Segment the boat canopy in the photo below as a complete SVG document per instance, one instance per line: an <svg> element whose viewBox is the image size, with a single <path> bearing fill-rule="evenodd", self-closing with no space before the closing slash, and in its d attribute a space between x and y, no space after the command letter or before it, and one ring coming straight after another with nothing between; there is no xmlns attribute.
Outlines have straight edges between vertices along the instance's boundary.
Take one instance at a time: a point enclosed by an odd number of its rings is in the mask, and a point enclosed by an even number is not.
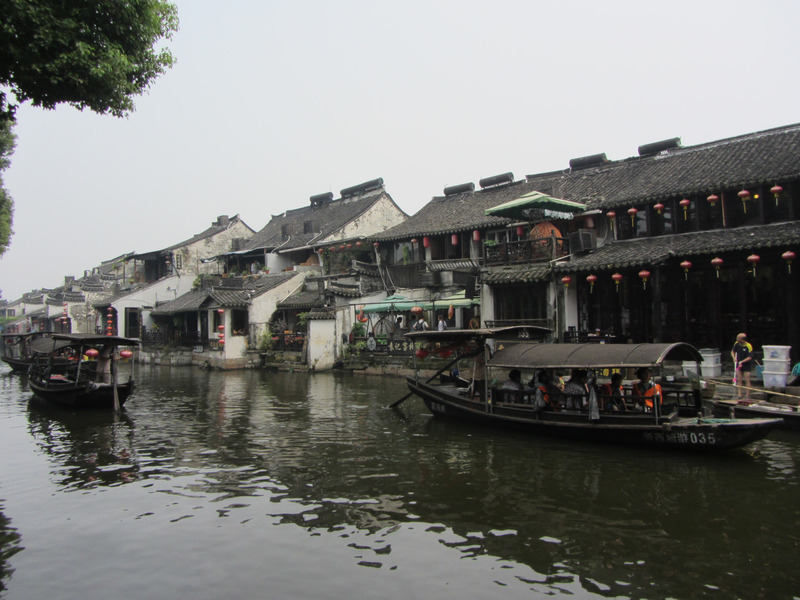
<svg viewBox="0 0 800 600"><path fill-rule="evenodd" d="M409 312L413 308L418 306L424 310L447 309L449 306L460 307L469 307L473 305L480 305L480 298L469 299L465 297L465 292L462 291L451 296L435 300L426 301L409 299L400 295L392 295L381 301L374 303L365 304L362 309L360 306L356 309L366 314L397 312Z"/></svg>
<svg viewBox="0 0 800 600"><path fill-rule="evenodd" d="M70 345L76 345L80 344L87 345L103 345L126 346L135 346L140 344L138 339L117 336L111 336L103 334L83 334L77 333L73 334L57 333L51 333L52 339L58 341L66 341Z"/></svg>
<svg viewBox="0 0 800 600"><path fill-rule="evenodd" d="M703 358L699 351L691 345L682 343L604 344L546 344L526 343L508 344L498 348L488 363L490 366L502 368L520 368L531 369L554 368L585 368L650 367L657 366L666 360L702 362Z"/></svg>

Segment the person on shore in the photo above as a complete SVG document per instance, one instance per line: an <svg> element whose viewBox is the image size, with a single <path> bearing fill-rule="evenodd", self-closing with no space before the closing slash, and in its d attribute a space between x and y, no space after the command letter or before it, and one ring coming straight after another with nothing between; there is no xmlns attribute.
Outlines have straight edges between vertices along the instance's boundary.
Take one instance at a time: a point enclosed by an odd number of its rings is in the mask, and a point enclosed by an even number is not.
<svg viewBox="0 0 800 600"><path fill-rule="evenodd" d="M637 370L637 377L639 377L639 381L635 382L633 386L633 392L634 400L639 404L643 404L644 412L652 412L657 404L661 413L662 397L662 391L661 386L652 380L652 372L650 368L642 367Z"/></svg>
<svg viewBox="0 0 800 600"><path fill-rule="evenodd" d="M438 331L443 331L447 330L447 324L443 315L439 315L438 320L438 326L437 324Z"/></svg>
<svg viewBox="0 0 800 600"><path fill-rule="evenodd" d="M744 398L750 400L751 372L753 363L752 346L748 343L746 333L738 333L736 341L731 351L731 355L734 362L734 384L736 385L737 397L742 399L744 391Z"/></svg>

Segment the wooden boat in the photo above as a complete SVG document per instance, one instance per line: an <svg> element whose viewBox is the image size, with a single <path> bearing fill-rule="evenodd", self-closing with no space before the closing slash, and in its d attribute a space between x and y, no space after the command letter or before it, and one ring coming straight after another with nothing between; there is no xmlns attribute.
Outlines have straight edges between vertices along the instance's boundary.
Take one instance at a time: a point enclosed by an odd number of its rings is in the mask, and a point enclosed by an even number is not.
<svg viewBox="0 0 800 600"><path fill-rule="evenodd" d="M51 341L51 334L47 332L30 332L28 333L10 333L2 334L2 359L14 372L27 373L33 361L34 354L41 349L45 349ZM68 361L59 359L54 362L54 369L67 368L69 365Z"/></svg>
<svg viewBox="0 0 800 600"><path fill-rule="evenodd" d="M34 395L43 400L72 408L107 408L120 409L134 389L134 381L132 375L125 381L118 381L117 363L124 352L117 352L120 347L138 345L138 340L120 337L95 334L64 334L52 333L48 352L36 354L29 371L28 384ZM58 358L75 357L72 368L59 372L53 369Z"/></svg>
<svg viewBox="0 0 800 600"><path fill-rule="evenodd" d="M782 423L779 419L737 419L704 417L702 411L702 391L698 380L684 384L674 383L684 361L702 362L700 352L689 344L549 344L499 338L489 329L469 342L433 332L409 333L408 337L431 353L447 347L460 349L463 356L485 360L485 387L475 377L468 388L449 378L421 380L418 373L406 379L410 392L420 397L434 416L523 430L532 434L587 441L703 451L717 451L740 447L761 439ZM529 376L541 370L560 371L583 368L597 376L608 376L615 371L627 376L640 367L649 367L661 382L664 399L648 412L633 409L620 412L608 412L600 409L596 388L590 383L587 401L590 408L586 410L570 410L546 407L533 387L518 391L504 390L496 383L505 379L510 369L518 369ZM637 400L628 395L631 406Z"/></svg>
<svg viewBox="0 0 800 600"><path fill-rule="evenodd" d="M732 398L730 399L720 399L714 402L713 409L714 415L722 417L751 418L779 418L783 421L780 428L800 431L800 406L778 403L763 400L755 401Z"/></svg>

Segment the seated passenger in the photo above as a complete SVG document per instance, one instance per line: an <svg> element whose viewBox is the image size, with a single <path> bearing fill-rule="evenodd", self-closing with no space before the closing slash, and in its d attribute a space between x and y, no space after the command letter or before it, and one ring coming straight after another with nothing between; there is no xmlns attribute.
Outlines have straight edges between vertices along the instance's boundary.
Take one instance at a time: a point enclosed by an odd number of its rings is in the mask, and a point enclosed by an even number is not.
<svg viewBox="0 0 800 600"><path fill-rule="evenodd" d="M525 388L521 381L521 372L517 369L512 369L509 373L509 379L503 383L501 389L507 392L522 392ZM519 402L521 399L521 394L517 393L505 393L504 396L505 400L509 402Z"/></svg>
<svg viewBox="0 0 800 600"><path fill-rule="evenodd" d="M611 382L604 384L601 388L601 400L602 410L616 412L627 411L627 406L625 402L622 384L623 376L619 373L614 373L611 377Z"/></svg>
<svg viewBox="0 0 800 600"><path fill-rule="evenodd" d="M537 375L537 381L531 380L531 387L535 387L537 391L536 397L541 400L537 403L539 408L543 408L553 410L558 410L560 405L561 391L562 388L554 383L554 374L548 370L541 370Z"/></svg>
<svg viewBox="0 0 800 600"><path fill-rule="evenodd" d="M573 369L569 381L565 384L563 392L564 398L564 406L566 409L581 410L588 406L588 386L587 388L588 375L587 371L583 369Z"/></svg>
<svg viewBox="0 0 800 600"><path fill-rule="evenodd" d="M649 368L643 367L637 371L637 376L641 380L634 383L633 390L634 401L643 404L645 412L652 412L654 409L654 404L658 404L659 412L661 412L662 392L660 385L652 382L652 372Z"/></svg>

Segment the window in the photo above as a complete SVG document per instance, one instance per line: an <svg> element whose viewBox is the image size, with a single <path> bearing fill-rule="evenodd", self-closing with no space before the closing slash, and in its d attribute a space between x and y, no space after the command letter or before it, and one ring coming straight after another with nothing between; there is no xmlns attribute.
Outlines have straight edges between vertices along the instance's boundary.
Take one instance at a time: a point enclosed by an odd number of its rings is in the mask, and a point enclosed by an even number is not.
<svg viewBox="0 0 800 600"><path fill-rule="evenodd" d="M232 330L231 334L234 336L242 336L247 335L248 329L248 314L246 310L236 309L231 310L231 324Z"/></svg>

